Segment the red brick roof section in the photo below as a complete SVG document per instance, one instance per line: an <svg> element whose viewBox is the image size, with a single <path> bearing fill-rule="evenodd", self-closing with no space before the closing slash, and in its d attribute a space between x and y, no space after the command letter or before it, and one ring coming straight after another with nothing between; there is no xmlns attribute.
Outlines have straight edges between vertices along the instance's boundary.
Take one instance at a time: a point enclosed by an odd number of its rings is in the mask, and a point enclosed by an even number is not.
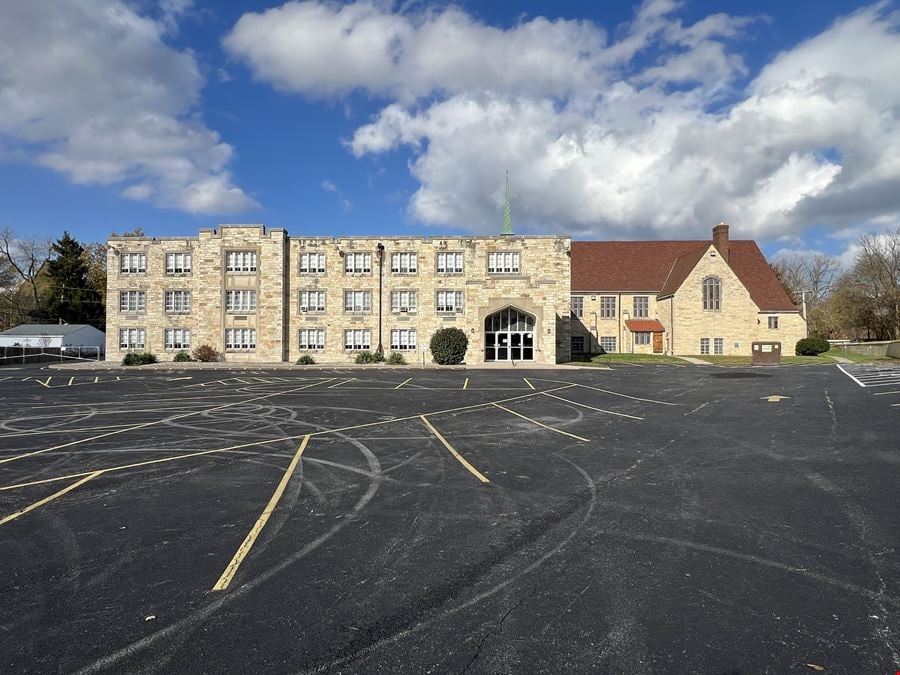
<svg viewBox="0 0 900 675"><path fill-rule="evenodd" d="M658 320L640 319L630 319L625 322L627 328L632 332L664 332L664 327Z"/></svg>
<svg viewBox="0 0 900 675"><path fill-rule="evenodd" d="M680 288L687 276L691 273L703 256L709 249L709 243L704 243L691 251L682 255L675 260L668 276L659 293L659 297L667 297L672 295Z"/></svg>
<svg viewBox="0 0 900 675"><path fill-rule="evenodd" d="M780 283L755 241L749 240L730 241L729 248L729 265L748 290L752 299L757 305L761 311L797 311L797 307L792 301Z"/></svg>
<svg viewBox="0 0 900 675"><path fill-rule="evenodd" d="M571 248L571 289L578 292L629 291L641 291L656 292L661 289L676 258L709 243L701 241L573 241Z"/></svg>
<svg viewBox="0 0 900 675"><path fill-rule="evenodd" d="M711 241L688 240L684 241L573 241L571 251L571 288L573 292L634 292L641 291L669 295L677 290L711 244ZM751 240L730 240L729 245L729 265L747 289L752 299L762 311L797 311L796 307L785 292L755 242Z"/></svg>

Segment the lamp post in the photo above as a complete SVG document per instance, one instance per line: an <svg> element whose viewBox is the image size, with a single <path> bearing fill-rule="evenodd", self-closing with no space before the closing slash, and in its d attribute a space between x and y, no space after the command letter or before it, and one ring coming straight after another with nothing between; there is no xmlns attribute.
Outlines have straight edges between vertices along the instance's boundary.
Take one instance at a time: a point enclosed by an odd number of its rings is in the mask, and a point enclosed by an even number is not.
<svg viewBox="0 0 900 675"><path fill-rule="evenodd" d="M378 303L378 343L376 353L383 354L382 324L383 296L383 266L385 246L380 242L377 246L377 254L379 270Z"/></svg>

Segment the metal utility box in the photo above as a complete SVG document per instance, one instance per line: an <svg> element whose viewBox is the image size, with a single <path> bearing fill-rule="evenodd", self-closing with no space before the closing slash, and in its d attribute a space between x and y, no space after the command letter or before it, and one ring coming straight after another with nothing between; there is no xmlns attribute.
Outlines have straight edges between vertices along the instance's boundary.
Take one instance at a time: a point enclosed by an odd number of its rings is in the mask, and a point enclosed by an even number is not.
<svg viewBox="0 0 900 675"><path fill-rule="evenodd" d="M781 361L781 342L771 341L756 341L752 343L752 365L780 365Z"/></svg>

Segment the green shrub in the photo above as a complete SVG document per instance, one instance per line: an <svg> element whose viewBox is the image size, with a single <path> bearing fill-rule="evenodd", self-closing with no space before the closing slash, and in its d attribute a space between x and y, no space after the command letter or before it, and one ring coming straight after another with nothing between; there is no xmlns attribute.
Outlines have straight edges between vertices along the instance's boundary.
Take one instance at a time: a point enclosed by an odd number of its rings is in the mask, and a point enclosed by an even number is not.
<svg viewBox="0 0 900 675"><path fill-rule="evenodd" d="M403 354L399 352L392 352L387 359L387 363L391 365L406 365L406 361Z"/></svg>
<svg viewBox="0 0 900 675"><path fill-rule="evenodd" d="M189 362L192 360L190 355L184 351L180 351L176 353L173 359L174 362L182 363L183 362Z"/></svg>
<svg viewBox="0 0 900 675"><path fill-rule="evenodd" d="M803 338L796 343L795 354L799 356L815 356L826 352L830 350L830 344L827 340L819 338Z"/></svg>
<svg viewBox="0 0 900 675"><path fill-rule="evenodd" d="M358 352L355 358L355 364L368 364L373 363L374 355L370 350L366 350Z"/></svg>
<svg viewBox="0 0 900 675"><path fill-rule="evenodd" d="M314 365L316 360L310 355L304 354L299 357L297 361L296 360L297 365Z"/></svg>
<svg viewBox="0 0 900 675"><path fill-rule="evenodd" d="M202 362L214 362L220 360L220 354L216 349L209 345L201 345L194 349L193 354L193 359Z"/></svg>
<svg viewBox="0 0 900 675"><path fill-rule="evenodd" d="M444 328L435 332L430 341L430 349L435 362L442 365L452 365L461 363L465 357L468 341L466 334L460 328Z"/></svg>
<svg viewBox="0 0 900 675"><path fill-rule="evenodd" d="M376 351L372 355L372 363L381 363L385 362L385 358L383 352Z"/></svg>
<svg viewBox="0 0 900 675"><path fill-rule="evenodd" d="M147 352L130 352L123 357L122 365L129 366L136 366L157 363L157 357L151 353Z"/></svg>

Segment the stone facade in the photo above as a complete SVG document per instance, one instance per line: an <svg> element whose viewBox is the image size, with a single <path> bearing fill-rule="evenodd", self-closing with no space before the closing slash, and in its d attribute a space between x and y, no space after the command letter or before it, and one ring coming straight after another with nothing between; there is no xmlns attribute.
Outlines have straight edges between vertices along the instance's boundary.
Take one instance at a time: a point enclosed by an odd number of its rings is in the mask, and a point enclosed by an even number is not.
<svg viewBox="0 0 900 675"><path fill-rule="evenodd" d="M117 360L128 350L147 350L164 360L181 351L180 342L166 344L166 330L190 329L190 349L207 343L223 353L228 361L294 361L304 353L323 363L352 363L359 346L377 350L380 336L383 352L404 351L408 362L432 362L424 349L437 329L454 325L465 331L469 340L466 364L485 363L485 318L509 306L534 318L532 362L551 363L569 360L570 240L566 237L499 236L495 237L395 238L340 238L290 237L282 230L253 225L226 225L214 230L203 230L197 238L164 239L133 237L111 239L108 259L107 358ZM244 292L255 292L256 310L228 309L225 302L230 290L245 300ZM226 337L248 331L255 331L255 348L227 348ZM518 269L495 272L487 267L497 254L517 255ZM253 254L253 269L228 271L229 254ZM189 291L190 308L166 306L166 291ZM191 254L191 272L182 272L167 263L167 254ZM144 291L145 306L122 304L121 291ZM122 329L143 329L143 344L131 340L135 333L126 333L122 342ZM133 254L145 255L145 271L135 270ZM450 306L446 292L453 292Z"/></svg>
<svg viewBox="0 0 900 675"><path fill-rule="evenodd" d="M659 289L636 292L599 291L595 292L573 292L573 307L577 310L579 303L583 308L579 316L572 316L571 335L586 352L597 352L602 347L609 352L658 353L681 355L751 355L753 341L777 341L782 343L782 355L792 354L797 341L806 336L806 322L797 310L763 310L754 302L748 289L735 272L716 245L710 242L673 293L661 293ZM626 321L637 318L657 320L661 331L641 338L627 328ZM719 284L719 309L704 309L703 283L706 278L715 278ZM635 297L646 298L647 310L645 317L636 312ZM727 239L719 245L726 250Z"/></svg>

